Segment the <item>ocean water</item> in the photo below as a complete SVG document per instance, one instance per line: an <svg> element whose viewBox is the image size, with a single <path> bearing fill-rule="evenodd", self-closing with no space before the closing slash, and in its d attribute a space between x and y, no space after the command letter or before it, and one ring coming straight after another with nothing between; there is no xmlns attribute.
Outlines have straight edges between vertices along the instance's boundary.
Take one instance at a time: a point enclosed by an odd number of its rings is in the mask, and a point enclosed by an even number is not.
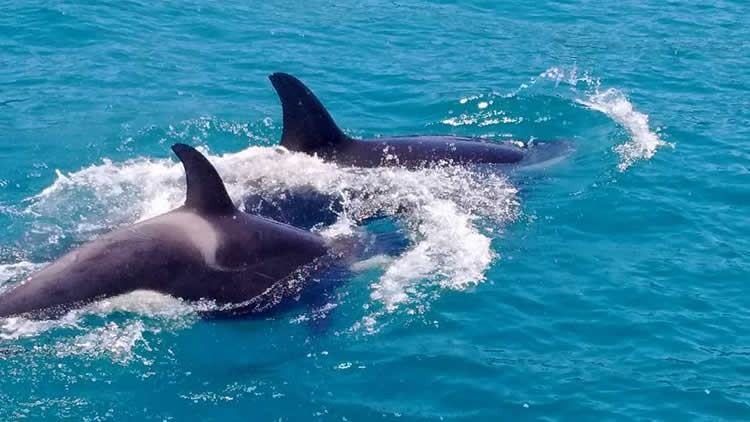
<svg viewBox="0 0 750 422"><path fill-rule="evenodd" d="M318 228L327 237L355 230L352 220L377 213L392 215L365 227L385 248L353 265L351 274L322 300L290 307L263 319L209 321L198 318L195 305L144 292L101 302L51 321L0 319L0 416L1 420L56 418L91 420L744 420L750 419L750 128L750 9L746 2L515 1L193 2L1 2L0 7L0 224L0 291L79 243L179 205L184 191L182 170L168 150L171 143L186 142L207 151L237 201L250 190L310 185L327 193L367 193L369 201L351 199L334 226ZM347 133L357 137L417 133L483 136L499 140L570 139L576 153L554 166L523 173L486 175L469 168L410 171L395 169L352 170L280 150L281 108L266 75L279 70L297 75L315 91Z"/></svg>

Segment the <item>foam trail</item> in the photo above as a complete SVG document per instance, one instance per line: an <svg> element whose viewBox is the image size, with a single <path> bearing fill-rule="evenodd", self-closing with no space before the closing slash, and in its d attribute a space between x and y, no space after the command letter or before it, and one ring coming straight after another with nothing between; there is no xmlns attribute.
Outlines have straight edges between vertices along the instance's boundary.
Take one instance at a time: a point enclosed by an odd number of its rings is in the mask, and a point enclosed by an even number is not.
<svg viewBox="0 0 750 422"><path fill-rule="evenodd" d="M190 325L193 321L196 310L202 307L203 303L188 303L170 296L148 291L136 291L131 293L110 298L90 304L82 308L71 310L58 319L49 320L18 317L0 318L0 339L9 340L36 336L49 330L62 328L81 329L82 318L89 316L95 316L104 317L116 312L126 312L135 314L145 318L158 319L161 326L166 322L168 326L174 329L180 328ZM146 326L144 330L151 329ZM157 330L162 328L153 328Z"/></svg>
<svg viewBox="0 0 750 422"><path fill-rule="evenodd" d="M649 160L654 156L658 148L667 145L673 146L662 140L656 132L650 128L648 115L637 110L624 93L616 88L609 88L601 90L601 80L586 73L580 74L575 67L568 71L558 67L551 67L518 90L527 89L541 79L555 81L555 88L561 84L567 84L579 96L578 86L582 85L585 98L575 98L576 102L591 109L605 114L627 130L630 136L628 142L615 146L615 150L621 158L617 168L621 171L625 171L638 160Z"/></svg>
<svg viewBox="0 0 750 422"><path fill-rule="evenodd" d="M635 110L632 104L623 93L616 89L610 88L602 92L597 92L586 99L577 101L594 110L604 113L621 125L628 131L631 137L629 142L616 146L615 149L621 158L618 167L620 171L625 171L637 160L647 160L653 157L658 147L667 145L656 133L650 129L648 115Z"/></svg>
<svg viewBox="0 0 750 422"><path fill-rule="evenodd" d="M130 220L134 215L138 219L144 219L155 216L170 210L172 204L179 203L183 194L176 189L164 189L165 185L176 186L183 177L181 168L169 159L160 160L138 159L117 164L105 158L102 164L90 166L79 171L66 174L58 171L56 180L39 194L32 198L33 202L27 211L43 215L56 214L61 216L72 215L91 218L91 213L85 214L75 206L80 206L73 199L83 194L93 198L88 205L93 208L94 219L97 213L107 213L105 221L99 221L107 224L107 219L114 218L115 225ZM122 211L112 213L113 207Z"/></svg>
<svg viewBox="0 0 750 422"><path fill-rule="evenodd" d="M482 127L501 124L519 124L525 121L524 116L509 116L506 111L493 107L496 98L510 98L515 97L544 81L553 81L555 90L561 85L570 87L574 95L573 101L583 105L592 110L604 113L628 131L630 138L628 142L616 146L615 151L620 155L619 170L623 172L638 160L647 160L653 157L659 147L669 144L660 139L659 135L649 127L649 116L636 110L624 93L615 88L602 89L601 80L586 73L581 73L574 67L568 70L558 67L551 67L510 93L494 93L468 96L460 99L459 103L464 106L476 103L476 108L458 115L449 117L441 121L443 124L456 127L461 126L475 126ZM504 137L512 137L512 134L503 134Z"/></svg>
<svg viewBox="0 0 750 422"><path fill-rule="evenodd" d="M22 338L33 337L52 329L59 328L77 328L79 320L79 312L72 312L56 320L35 320L19 317L0 318L0 339L7 340L14 340Z"/></svg>
<svg viewBox="0 0 750 422"><path fill-rule="evenodd" d="M29 274L45 265L26 261L20 261L20 262L9 264L0 264L0 292L2 291L4 286L11 280L21 276Z"/></svg>
<svg viewBox="0 0 750 422"><path fill-rule="evenodd" d="M189 326L195 321L196 309L205 307L200 303L190 304L166 295L151 292L139 291L97 302L83 308L70 311L58 319L50 320L39 320L20 317L0 318L0 340L14 340L38 336L43 333L53 330L65 329L80 333L71 337L63 337L56 339L54 344L37 346L44 350L51 350L57 357L78 356L92 358L106 358L123 365L135 360L149 366L153 362L142 355L142 351L152 351L146 336L166 330L178 330ZM137 314L121 322L105 321L103 326L96 326L98 319L91 322L92 317L105 317L114 312L128 312Z"/></svg>
<svg viewBox="0 0 750 422"><path fill-rule="evenodd" d="M424 206L424 218L418 224L417 231L424 236L412 249L408 251L388 268L384 276L373 287L372 298L383 302L387 310L392 311L401 303L407 301L411 295L418 294L413 289L414 282L423 279L436 279L443 287L461 289L484 280L484 272L492 261L493 253L490 248L490 239L480 233L472 226L468 217L458 212L455 205L448 201L437 201Z"/></svg>
<svg viewBox="0 0 750 422"><path fill-rule="evenodd" d="M55 348L57 357L80 356L94 357L107 356L115 362L125 364L136 358L136 346L143 345L146 349L150 348L144 336L147 329L142 321L136 321L123 324L109 322L105 326L94 329L87 333L77 336L70 340L58 343ZM148 360L142 359L142 363L151 364Z"/></svg>

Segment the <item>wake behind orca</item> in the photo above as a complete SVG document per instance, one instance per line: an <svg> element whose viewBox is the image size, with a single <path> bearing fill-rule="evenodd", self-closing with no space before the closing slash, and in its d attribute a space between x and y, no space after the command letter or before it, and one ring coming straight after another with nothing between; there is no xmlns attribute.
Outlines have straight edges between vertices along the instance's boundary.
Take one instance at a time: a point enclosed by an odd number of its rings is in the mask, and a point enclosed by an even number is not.
<svg viewBox="0 0 750 422"><path fill-rule="evenodd" d="M283 115L283 128L281 145L290 150L319 156L325 160L345 165L361 167L396 166L415 168L444 164L496 164L516 166L536 166L542 163L556 160L568 154L573 147L566 141L538 142L536 146L523 148L511 143L492 142L482 138L447 136L399 136L362 140L353 139L342 132L326 109L310 89L295 77L284 73L274 73L269 77L281 100Z"/></svg>
<svg viewBox="0 0 750 422"><path fill-rule="evenodd" d="M0 296L0 317L27 314L31 316L55 316L73 307L89 302L138 290L151 290L187 300L211 300L226 314L233 315L265 311L287 297L298 293L299 279L310 272L324 267L334 248L318 235L261 217L237 211L228 195L220 176L206 158L193 148L182 144L175 144L172 148L185 167L187 188L185 204L170 212L128 227L111 232L70 252Z"/></svg>

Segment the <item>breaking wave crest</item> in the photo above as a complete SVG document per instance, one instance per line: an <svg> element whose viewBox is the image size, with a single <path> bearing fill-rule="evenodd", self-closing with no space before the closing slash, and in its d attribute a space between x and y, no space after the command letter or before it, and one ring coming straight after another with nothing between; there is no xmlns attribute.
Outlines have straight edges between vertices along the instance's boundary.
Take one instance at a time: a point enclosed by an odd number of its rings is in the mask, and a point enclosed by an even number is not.
<svg viewBox="0 0 750 422"><path fill-rule="evenodd" d="M661 139L657 131L650 128L648 115L637 110L633 104L621 90L612 87L603 89L601 80L585 73L580 75L576 68L566 71L557 67L553 67L540 74L539 78L553 80L557 86L562 83L570 86L578 95L578 86L584 87L581 93L584 98L578 97L574 101L588 108L605 114L624 128L631 138L626 142L615 146L615 150L621 157L617 168L621 171L625 171L638 160L649 160L654 156L658 148L669 144Z"/></svg>
<svg viewBox="0 0 750 422"><path fill-rule="evenodd" d="M4 291L11 283L13 281L17 280L21 277L25 276L42 267L45 264L39 264L26 261L20 261L20 262L9 264L4 264L0 265L0 292Z"/></svg>
<svg viewBox="0 0 750 422"><path fill-rule="evenodd" d="M64 330L72 336L64 336L49 344L44 342L34 347L34 351L53 354L58 357L75 356L83 356L89 358L105 358L117 363L126 364L132 361L137 361L149 366L151 362L143 353L151 350L147 337L165 330L175 330L189 326L195 319L195 313L192 307L183 302L165 295L149 292L139 291L95 303L83 308L70 311L60 318L52 320L37 320L20 317L0 318L0 342L5 341L36 337L53 330ZM124 320L112 321L104 318L116 312L124 312L132 314Z"/></svg>
<svg viewBox="0 0 750 422"><path fill-rule="evenodd" d="M652 158L659 147L669 145L659 137L658 133L650 129L648 115L635 110L633 105L620 90L610 88L602 92L598 92L579 102L588 107L606 114L622 126L629 132L631 139L627 142L616 146L615 151L622 157L617 169L624 171L638 160L647 160Z"/></svg>

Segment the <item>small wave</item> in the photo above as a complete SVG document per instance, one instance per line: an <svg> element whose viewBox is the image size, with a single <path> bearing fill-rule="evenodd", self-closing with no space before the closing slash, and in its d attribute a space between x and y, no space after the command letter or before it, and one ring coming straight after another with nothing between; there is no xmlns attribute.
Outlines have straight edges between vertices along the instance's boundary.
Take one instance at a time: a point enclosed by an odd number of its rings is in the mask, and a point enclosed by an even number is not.
<svg viewBox="0 0 750 422"><path fill-rule="evenodd" d="M463 126L474 126L483 127L503 124L520 125L529 122L530 116L513 116L509 110L502 110L503 100L516 97L533 88L544 90L555 90L562 85L570 88L572 94L569 100L606 115L626 130L631 138L626 142L615 146L615 151L620 157L618 167L619 171L625 171L638 160L647 160L652 158L661 146L674 146L662 140L657 131L650 129L648 115L635 109L634 105L621 90L612 87L604 89L600 79L585 72L580 72L574 67L568 70L558 67L551 67L509 93L498 93L474 95L462 97L458 103L463 107L471 106L471 109L441 120L443 124L456 127ZM531 119L537 123L549 121L551 117L541 114ZM539 82L550 81L555 85L551 88Z"/></svg>
<svg viewBox="0 0 750 422"><path fill-rule="evenodd" d="M562 83L569 85L577 93L577 86L582 85L585 98L575 98L576 102L593 110L604 113L628 131L630 138L628 142L615 146L615 150L621 157L617 168L621 171L625 171L638 160L649 160L654 156L658 148L670 144L660 139L659 134L649 127L649 116L636 110L634 106L620 89L610 88L603 90L601 80L586 73L580 74L575 67L568 71L557 67L552 67L539 75L539 78L555 81L555 87ZM532 80L531 84L534 84L536 80Z"/></svg>
<svg viewBox="0 0 750 422"><path fill-rule="evenodd" d="M16 317L0 318L0 339L10 340L22 338L33 337L50 330L65 328L82 329L82 322L85 317L92 316L104 317L117 312L128 312L144 317L158 320L162 323L170 322L169 326L174 329L181 328L189 325L194 320L193 316L203 307L202 303L188 303L170 296L150 291L137 291L95 302L82 308L69 311L59 318L55 319L31 319L23 317Z"/></svg>
<svg viewBox="0 0 750 422"><path fill-rule="evenodd" d="M16 317L0 318L0 339L7 340L13 340L30 337L34 337L49 330L57 328L78 328L80 312L75 311L69 313L58 319L54 320L35 320L22 317Z"/></svg>
<svg viewBox="0 0 750 422"><path fill-rule="evenodd" d="M0 340L16 340L24 338L34 338L44 333L56 330L68 330L79 333L72 336L57 337L51 345L42 345L38 350L51 351L58 357L78 356L88 358L105 358L117 363L126 364L134 360L149 366L153 362L144 355L153 350L147 340L148 334L155 334L165 330L176 330L189 327L196 319L197 312L206 306L202 303L188 303L172 297L154 292L138 291L89 304L83 308L72 310L57 319L40 320L21 317L0 318ZM96 326L103 322L95 317L103 318L115 312L125 312L134 314L122 322L104 321L104 326Z"/></svg>
<svg viewBox="0 0 750 422"><path fill-rule="evenodd" d="M88 313L104 316L116 312L128 312L150 317L177 321L194 314L196 309L195 305L167 295L152 291L141 290L99 301L92 304L86 309Z"/></svg>
<svg viewBox="0 0 750 422"><path fill-rule="evenodd" d="M434 278L442 287L461 289L484 280L484 272L493 258L493 253L490 247L490 239L483 235L472 225L469 217L461 214L453 203L446 201L437 201L424 206L423 216L417 224L416 232L423 234L423 239L386 269L385 275L373 286L372 298L383 302L387 310L392 311L401 303L418 294L413 283L418 280Z"/></svg>
<svg viewBox="0 0 750 422"><path fill-rule="evenodd" d="M26 261L20 261L20 262L9 264L0 264L0 295L2 293L27 276L46 265L46 263L34 263Z"/></svg>
<svg viewBox="0 0 750 422"><path fill-rule="evenodd" d="M14 280L29 274L45 265L44 263L34 263L26 261L20 261L20 262L8 264L0 264L0 291L2 291L4 286L10 281Z"/></svg>
<svg viewBox="0 0 750 422"><path fill-rule="evenodd" d="M112 322L66 341L57 344L55 350L57 357L82 356L91 358L105 356L118 363L128 363L136 357L136 347L141 346L149 351L150 347L143 334L148 330L142 321L134 321L128 323L120 324ZM151 364L148 359L140 359L145 364Z"/></svg>
<svg viewBox="0 0 750 422"><path fill-rule="evenodd" d="M57 177L53 184L31 199L27 212L37 215L51 215L63 220L67 218L74 220L85 218L88 225L98 226L89 220L94 219L105 225L117 225L132 219L145 219L169 211L172 205L180 200L181 193L174 189L163 190L165 185L177 185L183 176L182 170L168 159L159 160L141 159L131 160L124 163L114 163L106 158L102 164L90 166L79 171L66 174L56 170Z"/></svg>
<svg viewBox="0 0 750 422"><path fill-rule="evenodd" d="M659 147L669 144L660 139L659 135L650 129L648 115L635 110L632 104L622 92L612 87L602 92L598 92L578 102L594 110L604 113L621 125L628 131L631 137L630 141L616 146L615 150L622 157L618 167L620 171L624 171L639 159L647 160L653 157Z"/></svg>

